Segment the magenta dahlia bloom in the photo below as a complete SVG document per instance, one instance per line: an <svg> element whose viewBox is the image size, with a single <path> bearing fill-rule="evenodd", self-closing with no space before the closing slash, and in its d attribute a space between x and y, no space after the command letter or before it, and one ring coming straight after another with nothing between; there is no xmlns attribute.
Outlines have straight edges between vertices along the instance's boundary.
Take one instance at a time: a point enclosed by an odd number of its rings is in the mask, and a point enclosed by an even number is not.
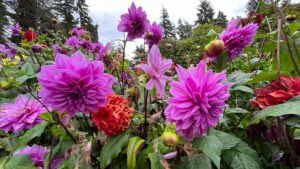
<svg viewBox="0 0 300 169"><path fill-rule="evenodd" d="M67 111L72 118L76 113L80 112L87 113L91 111L94 112L98 111L98 107L104 107L107 101L106 96L113 93L112 86L116 78L108 74L104 73L104 64L101 62L93 62L85 58L81 52L75 52L71 58L65 55L59 54L56 55L56 59L54 65L48 65L42 66L41 71L39 74L40 78L38 79L42 86L42 88L39 93L39 96L42 97L43 102L51 107L55 110L58 110L62 113Z"/></svg>
<svg viewBox="0 0 300 169"><path fill-rule="evenodd" d="M18 50L12 46L16 45L13 43L8 43L6 44L10 47L9 48L4 50L7 55L7 57L12 58L10 59L14 59L16 54L17 54Z"/></svg>
<svg viewBox="0 0 300 169"><path fill-rule="evenodd" d="M18 24L17 22L15 27L9 27L9 28L12 32L14 36L19 36L21 30L21 26L20 28L19 23Z"/></svg>
<svg viewBox="0 0 300 169"><path fill-rule="evenodd" d="M135 4L133 2L128 10L128 13L121 15L121 21L118 26L118 30L121 32L126 32L128 33L127 38L127 40L133 40L137 38L142 38L149 26L150 22L147 18L147 16L146 14L141 7L136 8Z"/></svg>
<svg viewBox="0 0 300 169"><path fill-rule="evenodd" d="M162 40L164 35L163 32L163 31L161 27L160 24L155 23L157 22L153 22L151 26L150 26L148 31L146 35L145 34L144 38L146 41L146 45L147 43L150 49L151 49L153 45L159 45Z"/></svg>
<svg viewBox="0 0 300 169"><path fill-rule="evenodd" d="M72 32L72 36L74 36L81 37L82 35L87 33L87 31L86 30L82 28L78 29L76 26L75 28L73 28Z"/></svg>
<svg viewBox="0 0 300 169"><path fill-rule="evenodd" d="M167 81L171 80L173 78L163 75L171 68L172 64L172 60L170 59L168 59L162 60L162 56L157 46L155 45L153 45L148 56L147 62L149 63L147 64L141 64L135 67L143 69L150 77L151 78L146 87L148 91L149 90L150 90L155 86L159 95L162 96L164 95L164 90L166 82Z"/></svg>
<svg viewBox="0 0 300 169"><path fill-rule="evenodd" d="M69 46L73 49L74 48L80 47L78 38L75 36L70 37L69 39L67 39L65 44Z"/></svg>
<svg viewBox="0 0 300 169"><path fill-rule="evenodd" d="M44 121L44 120L40 118L40 114L47 112L47 111L38 101L34 100L29 100L26 96L22 95L19 95L16 99L15 103L14 104L6 103L2 104L2 107L0 111L0 129L5 131L6 132L12 131L15 133L25 129L30 129L34 127L36 125Z"/></svg>
<svg viewBox="0 0 300 169"><path fill-rule="evenodd" d="M110 43L107 43L105 46L101 43L95 43L93 49L94 47L94 53L98 54L97 55L97 60L103 61L104 56L106 55L107 51L109 51L111 46L110 47Z"/></svg>
<svg viewBox="0 0 300 169"><path fill-rule="evenodd" d="M219 73L213 73L213 70L206 71L206 63L202 61L195 68L191 68L187 70L179 66L176 69L178 75L179 81L170 83L171 88L170 91L173 97L167 100L169 105L165 111L167 122L176 123L176 130L179 135L183 136L188 141L192 141L196 135L205 135L207 130L213 126L217 125L220 116L223 112L222 107L226 106L225 101L230 97L229 90L230 84L223 84L222 82L226 80L225 72Z"/></svg>
<svg viewBox="0 0 300 169"><path fill-rule="evenodd" d="M37 44L33 44L32 47L32 51L36 53L36 52L40 52L42 49L42 47L41 46Z"/></svg>
<svg viewBox="0 0 300 169"><path fill-rule="evenodd" d="M44 157L48 152L49 154L50 150L45 148L46 147L35 145L35 144L31 147L28 146L23 149L24 150L14 152L13 155L14 156L20 154L29 154L31 158L31 159L37 168L42 169L44 169Z"/></svg>
<svg viewBox="0 0 300 169"><path fill-rule="evenodd" d="M224 42L226 51L228 52L229 60L230 62L235 58L241 55L244 49L246 48L254 42L254 37L259 26L256 24L251 23L243 27L244 26L238 26L240 19L240 18L235 19L233 17L231 21L228 25L227 29L220 34L220 39Z"/></svg>

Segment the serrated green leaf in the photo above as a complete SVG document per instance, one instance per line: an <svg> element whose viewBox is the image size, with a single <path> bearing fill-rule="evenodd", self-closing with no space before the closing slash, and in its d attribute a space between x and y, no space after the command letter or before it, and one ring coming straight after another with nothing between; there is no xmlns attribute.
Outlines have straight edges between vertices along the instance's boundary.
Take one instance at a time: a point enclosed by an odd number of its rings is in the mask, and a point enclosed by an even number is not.
<svg viewBox="0 0 300 169"><path fill-rule="evenodd" d="M269 116L274 117L290 114L292 114L300 116L300 96L296 96L288 101L288 102L281 104L269 107L266 108L257 113L251 120L250 123L254 123L259 121L264 118Z"/></svg>
<svg viewBox="0 0 300 169"><path fill-rule="evenodd" d="M227 109L226 107L226 112L227 114L236 113L249 113L249 111L245 109L237 107L236 108L232 108L228 107Z"/></svg>
<svg viewBox="0 0 300 169"><path fill-rule="evenodd" d="M298 22L294 22L296 23L289 24L288 26L290 30L291 35L293 36L295 32L299 29L300 29L300 23Z"/></svg>
<svg viewBox="0 0 300 169"><path fill-rule="evenodd" d="M230 149L226 150L225 149L222 153L222 156L227 165L231 167L229 168L236 169L260 169L261 167L259 159L255 150L254 150L245 143L241 141L236 145L236 146Z"/></svg>
<svg viewBox="0 0 300 169"><path fill-rule="evenodd" d="M49 122L50 123L54 123L54 121L51 114L48 112L40 114L40 118L41 118Z"/></svg>
<svg viewBox="0 0 300 169"><path fill-rule="evenodd" d="M128 169L134 169L136 165L136 157L139 151L143 145L145 141L145 140L140 138L140 137L137 136L135 137L130 138L129 143L128 141L127 156L127 165Z"/></svg>
<svg viewBox="0 0 300 169"><path fill-rule="evenodd" d="M37 72L36 68L36 64L28 63L26 63L22 66L21 70L27 74L28 75L32 75L36 72Z"/></svg>
<svg viewBox="0 0 300 169"><path fill-rule="evenodd" d="M238 86L236 87L235 87L231 90L237 90L245 92L254 94L253 88L252 90L250 87L244 86Z"/></svg>
<svg viewBox="0 0 300 169"><path fill-rule="evenodd" d="M9 162L5 165L5 169L38 169L35 166L35 165L31 159L30 155L28 154L19 154L11 158Z"/></svg>
<svg viewBox="0 0 300 169"><path fill-rule="evenodd" d="M294 134L294 139L296 140L300 140L300 129L295 129Z"/></svg>
<svg viewBox="0 0 300 169"><path fill-rule="evenodd" d="M103 169L110 164L113 159L116 158L121 151L124 146L128 143L129 133L128 135L129 130L126 131L118 135L112 137L108 139L107 143L103 146L101 151L100 158L101 163L100 164L101 169Z"/></svg>
<svg viewBox="0 0 300 169"><path fill-rule="evenodd" d="M189 156L189 169L210 169L212 168L210 162L209 163L208 159L205 159L199 156L200 157L195 156L191 156L190 158Z"/></svg>
<svg viewBox="0 0 300 169"><path fill-rule="evenodd" d="M228 149L235 146L240 140L240 139L230 134L226 133L222 131L216 130L210 130L211 134L215 135L220 141L222 144L222 150Z"/></svg>
<svg viewBox="0 0 300 169"><path fill-rule="evenodd" d="M247 82L247 84L256 83L263 81L267 81L274 80L278 78L278 73L277 71L274 71L270 72L264 72L260 73L256 76L251 81ZM281 75L289 75L289 73L281 71Z"/></svg>
<svg viewBox="0 0 300 169"><path fill-rule="evenodd" d="M199 151L201 151L211 160L212 160L217 167L218 168L220 168L220 163L221 159L220 157L222 148L222 144L216 135L212 134L209 134L209 135L201 137L194 139L193 144L193 148Z"/></svg>

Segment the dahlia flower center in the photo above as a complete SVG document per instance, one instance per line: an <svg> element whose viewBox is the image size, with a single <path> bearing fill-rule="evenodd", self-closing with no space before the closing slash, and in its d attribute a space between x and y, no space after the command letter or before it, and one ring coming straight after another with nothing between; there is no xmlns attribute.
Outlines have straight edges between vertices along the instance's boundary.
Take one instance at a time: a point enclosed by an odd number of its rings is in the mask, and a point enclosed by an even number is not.
<svg viewBox="0 0 300 169"><path fill-rule="evenodd" d="M71 99L73 100L77 100L81 99L83 94L82 93L81 87L78 85L77 85L71 90L70 95Z"/></svg>
<svg viewBox="0 0 300 169"><path fill-rule="evenodd" d="M142 22L138 21L134 21L136 20L132 21L131 23L133 26L133 32L137 32L141 30L142 28L143 30L143 26L144 26Z"/></svg>

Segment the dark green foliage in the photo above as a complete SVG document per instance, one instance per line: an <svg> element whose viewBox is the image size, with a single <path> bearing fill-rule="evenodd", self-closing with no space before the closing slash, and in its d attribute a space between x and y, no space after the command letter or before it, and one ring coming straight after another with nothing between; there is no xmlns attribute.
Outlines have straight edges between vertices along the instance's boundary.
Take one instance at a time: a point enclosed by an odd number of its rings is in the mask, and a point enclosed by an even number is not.
<svg viewBox="0 0 300 169"><path fill-rule="evenodd" d="M214 24L220 26L224 28L226 27L228 22L225 14L223 13L225 12L219 11L217 16L214 20Z"/></svg>
<svg viewBox="0 0 300 169"><path fill-rule="evenodd" d="M8 23L7 12L6 8L3 3L3 0L0 0L0 44L4 44L5 42L5 32L6 32L5 30Z"/></svg>
<svg viewBox="0 0 300 169"><path fill-rule="evenodd" d="M86 0L78 0L76 4L76 10L79 15L79 20L80 26L82 26L86 28L92 35L92 41L97 42L98 40L98 33L97 28L98 30L98 26L97 24L95 25L92 24L92 20L90 16L88 14L88 7L90 7L86 4Z"/></svg>
<svg viewBox="0 0 300 169"><path fill-rule="evenodd" d="M17 3L17 7L15 10L15 14L13 18L14 18L15 22L20 24L20 26L26 30L30 28L30 27L36 29L37 27L37 19L38 21L37 14L37 5L38 5L36 0L25 0L27 1L22 0L18 0Z"/></svg>
<svg viewBox="0 0 300 169"><path fill-rule="evenodd" d="M179 40L182 40L187 38L191 36L192 32L192 25L191 25L185 20L180 18L178 21L177 31L178 37L179 35Z"/></svg>
<svg viewBox="0 0 300 169"><path fill-rule="evenodd" d="M200 3L200 4L197 9L198 13L197 11L197 20L195 21L195 25L202 24L212 23L213 21L214 14L214 10L212 4L207 0L201 0Z"/></svg>
<svg viewBox="0 0 300 169"><path fill-rule="evenodd" d="M60 23L58 24L59 28L67 32L71 30L76 26L77 22L73 14L74 14L76 9L75 6L75 0L54 0L53 5L54 8L57 14L60 18L62 18Z"/></svg>
<svg viewBox="0 0 300 169"><path fill-rule="evenodd" d="M164 34L164 38L171 39L176 39L175 31L175 27L174 26L171 22L169 18L169 16L167 10L163 7L162 9L161 20L160 24L163 30Z"/></svg>

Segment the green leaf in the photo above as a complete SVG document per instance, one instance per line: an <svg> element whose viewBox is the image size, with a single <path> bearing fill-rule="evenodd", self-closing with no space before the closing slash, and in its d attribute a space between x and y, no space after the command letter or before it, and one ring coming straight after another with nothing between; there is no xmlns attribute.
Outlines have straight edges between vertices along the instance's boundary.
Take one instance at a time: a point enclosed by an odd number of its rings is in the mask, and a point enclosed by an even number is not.
<svg viewBox="0 0 300 169"><path fill-rule="evenodd" d="M296 23L289 24L288 26L290 30L291 35L294 36L294 34L299 28L300 30L300 23L298 22L294 22Z"/></svg>
<svg viewBox="0 0 300 169"><path fill-rule="evenodd" d="M250 123L254 123L259 121L264 118L269 116L274 117L290 114L292 114L300 116L300 96L296 96L288 101L288 102L281 104L269 107L266 108L257 113L251 120Z"/></svg>
<svg viewBox="0 0 300 169"><path fill-rule="evenodd" d="M216 67L216 71L219 72L223 71L226 67L228 60L228 53L225 51L217 57Z"/></svg>
<svg viewBox="0 0 300 169"><path fill-rule="evenodd" d="M285 119L281 120L281 122L287 125L292 126L298 128L300 128L300 116L294 115L292 116L286 117Z"/></svg>
<svg viewBox="0 0 300 169"><path fill-rule="evenodd" d="M190 157L189 158L189 169L211 169L211 165L209 161L207 160L209 159L205 159L199 156L200 157L198 157L194 155Z"/></svg>
<svg viewBox="0 0 300 169"><path fill-rule="evenodd" d="M41 118L49 122L50 123L54 123L54 121L51 114L48 112L40 114L40 118Z"/></svg>
<svg viewBox="0 0 300 169"><path fill-rule="evenodd" d="M293 63L288 49L286 44L282 45L281 44L280 53L280 71L282 71L288 73L290 75L294 75L292 74L296 73L296 69ZM278 68L277 67L277 57L275 54L273 57L273 71L275 71L276 72ZM300 64L296 54L294 50L293 49L293 54L295 57L296 64L299 69L300 69ZM297 44L299 50L299 43L298 45Z"/></svg>
<svg viewBox="0 0 300 169"><path fill-rule="evenodd" d="M27 74L28 75L32 75L38 71L39 69L39 65L38 64L26 63L22 66L21 70Z"/></svg>
<svg viewBox="0 0 300 169"><path fill-rule="evenodd" d="M9 162L6 164L5 169L38 169L35 166L35 165L31 159L30 155L28 154L19 154L11 158Z"/></svg>
<svg viewBox="0 0 300 169"><path fill-rule="evenodd" d="M277 48L277 41L268 41L265 46L263 50L265 52L274 52Z"/></svg>
<svg viewBox="0 0 300 169"><path fill-rule="evenodd" d="M145 141L145 140L140 138L140 137L137 136L135 137L130 138L129 143L128 141L127 156L127 165L128 169L134 169L136 165L136 157L139 151L143 145Z"/></svg>
<svg viewBox="0 0 300 169"><path fill-rule="evenodd" d="M263 72L258 74L258 75L254 77L252 81L247 82L247 84L256 83L263 81L267 81L274 80L278 78L278 73L277 71L273 71L271 72ZM289 73L281 71L281 75L289 75Z"/></svg>
<svg viewBox="0 0 300 169"><path fill-rule="evenodd" d="M21 76L16 79L17 82L22 84L23 83L30 79L37 78L40 76L38 74L34 74L32 75L25 75Z"/></svg>
<svg viewBox="0 0 300 169"><path fill-rule="evenodd" d="M220 141L222 143L222 147L223 151L224 149L228 149L235 146L240 140L240 139L230 134L226 133L222 131L216 130L210 130L211 133L209 134L214 134Z"/></svg>
<svg viewBox="0 0 300 169"><path fill-rule="evenodd" d="M237 107L236 108L232 108L228 107L227 109L226 107L226 112L227 114L236 113L249 113L249 111L245 109Z"/></svg>
<svg viewBox="0 0 300 169"><path fill-rule="evenodd" d="M296 140L300 140L300 129L295 129L294 136L295 141Z"/></svg>
<svg viewBox="0 0 300 169"><path fill-rule="evenodd" d="M253 89L249 88L251 87L243 86L239 86L235 87L231 90L237 90L245 92L254 94Z"/></svg>
<svg viewBox="0 0 300 169"><path fill-rule="evenodd" d="M101 151L100 158L101 163L100 164L101 169L103 169L110 164L113 159L116 158L121 151L124 146L128 143L129 133L128 135L129 130L126 131L118 135L112 137L108 139L107 143L104 145Z"/></svg>
<svg viewBox="0 0 300 169"><path fill-rule="evenodd" d="M193 144L193 148L203 152L210 160L212 160L217 167L219 169L220 167L220 162L221 158L220 157L222 148L222 144L216 135L212 134L209 134L209 135L202 137L194 139Z"/></svg>
<svg viewBox="0 0 300 169"><path fill-rule="evenodd" d="M261 167L259 159L255 150L254 150L245 143L241 141L236 145L236 146L230 149L226 150L225 150L222 152L222 156L225 162L230 168L235 169L260 169Z"/></svg>
<svg viewBox="0 0 300 169"><path fill-rule="evenodd" d="M232 88L233 87L244 84L253 79L251 79L251 78L253 74L251 73L245 73L241 71L236 71L234 72L229 75L228 75L226 84L227 83L228 83L232 84Z"/></svg>
<svg viewBox="0 0 300 169"><path fill-rule="evenodd" d="M160 160L162 159L162 155L160 154L150 153L149 152L148 157L150 160L151 165L151 169L163 169L165 168L161 165Z"/></svg>

